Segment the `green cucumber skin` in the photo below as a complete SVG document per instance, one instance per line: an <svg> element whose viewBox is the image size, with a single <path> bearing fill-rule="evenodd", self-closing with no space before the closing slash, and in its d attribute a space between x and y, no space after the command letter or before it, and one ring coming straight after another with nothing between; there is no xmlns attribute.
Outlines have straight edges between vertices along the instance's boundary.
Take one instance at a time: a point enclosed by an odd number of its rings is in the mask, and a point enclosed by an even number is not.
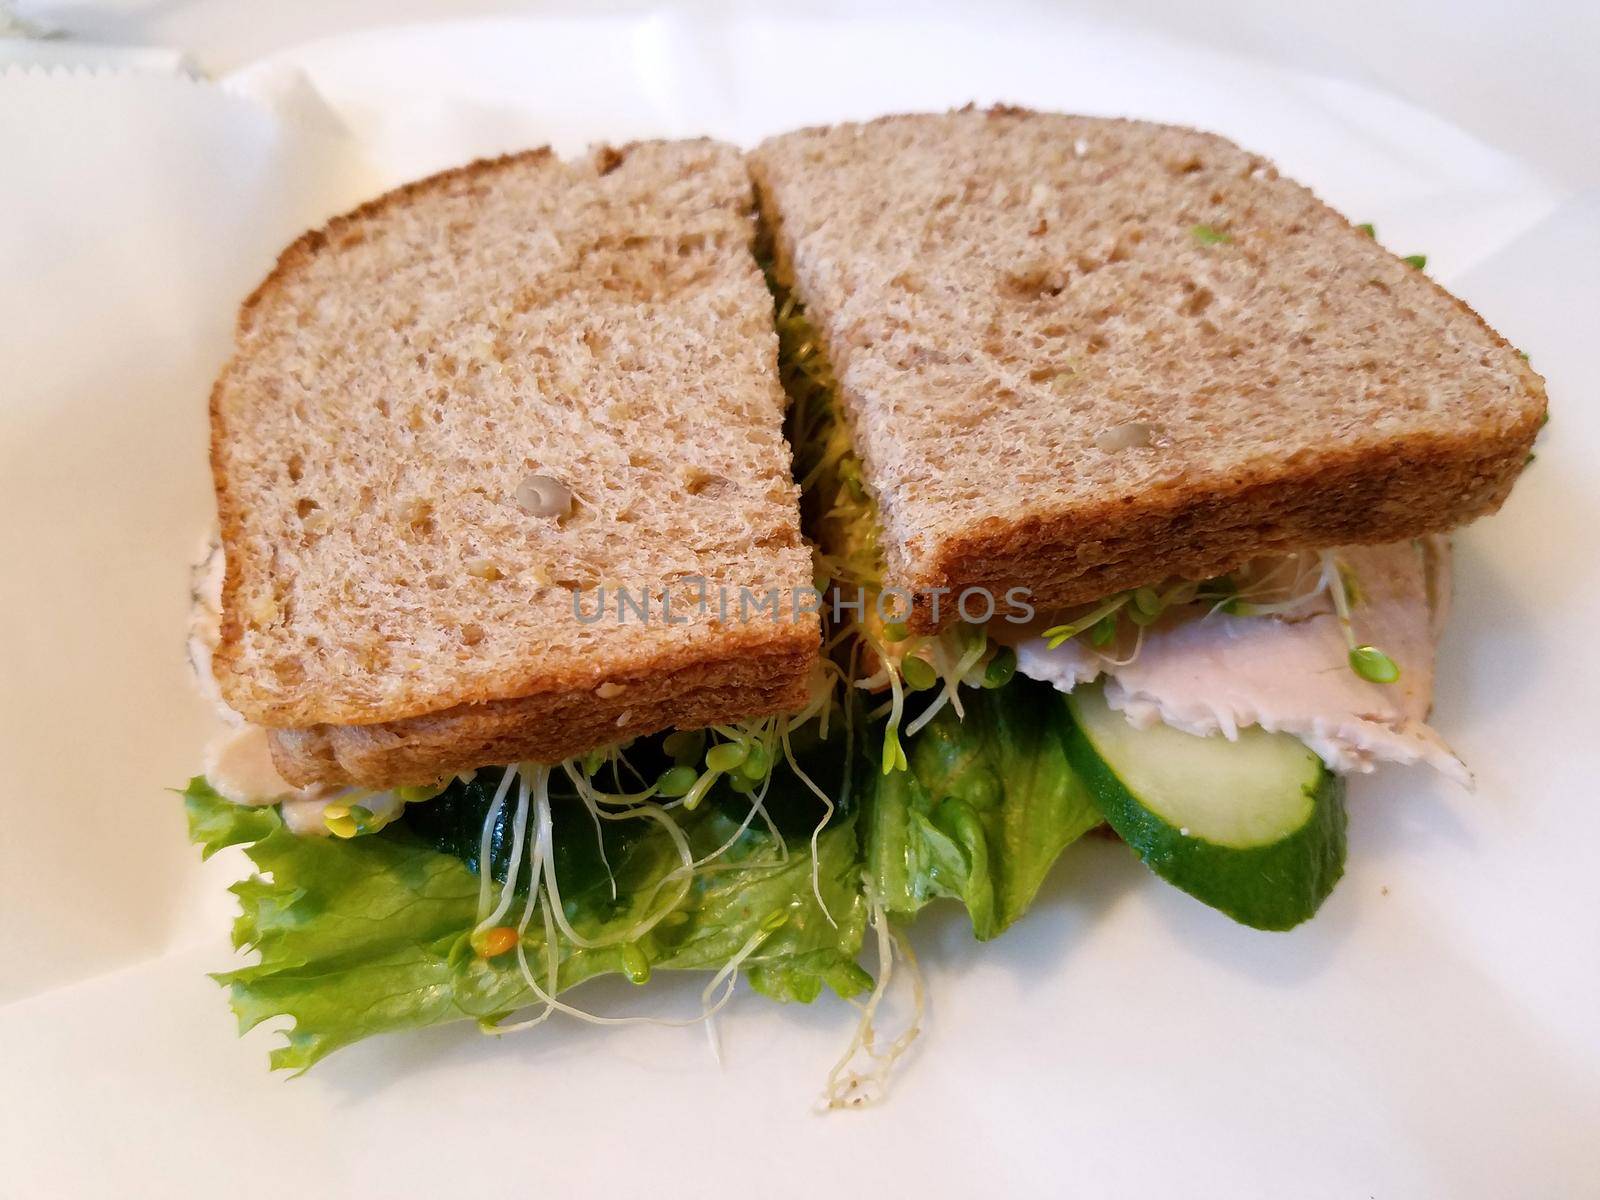
<svg viewBox="0 0 1600 1200"><path fill-rule="evenodd" d="M1150 869L1166 881L1244 925L1265 931L1285 931L1313 916L1343 874L1347 842L1344 780L1324 767L1312 792L1313 813L1301 827L1277 843L1246 849L1231 848L1183 835L1140 804L1126 789L1064 706L1064 737L1068 760L1087 784L1090 794L1109 824Z"/></svg>

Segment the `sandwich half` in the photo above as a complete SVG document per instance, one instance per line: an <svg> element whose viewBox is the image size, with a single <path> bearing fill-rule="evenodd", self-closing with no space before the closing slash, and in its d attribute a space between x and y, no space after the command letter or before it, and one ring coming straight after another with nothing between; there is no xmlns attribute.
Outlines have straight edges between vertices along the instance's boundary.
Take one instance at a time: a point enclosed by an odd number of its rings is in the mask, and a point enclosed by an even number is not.
<svg viewBox="0 0 1600 1200"><path fill-rule="evenodd" d="M241 843L264 874L241 886L235 941L258 959L224 977L243 1028L272 1016L293 1021L273 1064L298 1069L371 1033L468 1018L494 1033L576 1010L557 995L594 975L692 968L714 974L701 1018L725 1002L737 974L774 997L810 1000L825 986L849 995L871 984L856 962L866 920L852 812L841 803L845 729L829 716L836 686L820 654L819 619L787 446L771 299L755 254L754 194L739 151L707 140L605 148L571 163L540 150L449 171L390 193L298 240L242 308L235 353L213 389L211 412L220 542L198 597L194 655L233 721L186 792L192 834L207 853Z"/></svg>
<svg viewBox="0 0 1600 1200"><path fill-rule="evenodd" d="M998 107L802 130L765 141L751 156L796 406L795 441L809 522L835 572L876 597L853 617L866 684L885 690L881 781L864 802L863 843L877 902L904 916L941 894L964 900L982 937L1019 915L1063 837L1074 787L1156 873L1246 925L1283 930L1314 914L1341 875L1345 850L1344 776L1387 762L1428 764L1464 784L1471 775L1428 722L1437 638L1449 606L1449 530L1497 508L1507 496L1547 415L1542 382L1521 356L1460 301L1261 159L1218 137L1181 128ZM949 783L951 731L975 726L993 747L1015 741L1040 711L1057 732L1073 787L1041 806L1016 760L967 797ZM995 851L1019 828L1031 830L1032 854Z"/></svg>

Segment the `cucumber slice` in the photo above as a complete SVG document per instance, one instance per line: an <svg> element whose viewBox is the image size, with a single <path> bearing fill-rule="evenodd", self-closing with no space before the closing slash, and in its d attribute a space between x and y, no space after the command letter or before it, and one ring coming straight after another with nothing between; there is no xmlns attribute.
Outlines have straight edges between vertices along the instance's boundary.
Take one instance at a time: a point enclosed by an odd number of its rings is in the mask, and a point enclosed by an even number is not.
<svg viewBox="0 0 1600 1200"><path fill-rule="evenodd" d="M1067 697L1071 720L1064 735L1068 755L1109 824L1157 875L1243 924L1265 930L1287 930L1312 916L1343 873L1347 837L1343 783L1297 738L1252 727L1240 730L1239 740L1196 736L1162 725L1138 730L1107 704L1099 687L1079 688Z"/></svg>

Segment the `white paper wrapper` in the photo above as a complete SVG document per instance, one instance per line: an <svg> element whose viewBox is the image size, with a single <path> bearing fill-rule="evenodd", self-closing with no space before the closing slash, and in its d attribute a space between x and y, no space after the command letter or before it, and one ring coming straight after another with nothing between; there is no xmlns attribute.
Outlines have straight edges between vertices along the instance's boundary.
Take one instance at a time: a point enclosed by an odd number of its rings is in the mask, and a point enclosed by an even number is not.
<svg viewBox="0 0 1600 1200"><path fill-rule="evenodd" d="M187 568L209 523L206 396L229 347L235 310L287 240L376 189L358 146L297 75L262 76L247 92L174 75L34 68L0 74L0 324L5 350L0 389L1 610L10 632L0 745L10 823L0 850L0 996L17 996L157 953L201 905L214 921L222 908L213 885L201 887L170 795L195 769L194 747L209 729L209 713L193 694L177 631L187 610Z"/></svg>
<svg viewBox="0 0 1600 1200"><path fill-rule="evenodd" d="M163 1195L450 1194L504 1185L503 1147L527 1156L527 1180L562 1194L640 1185L661 1196L753 1190L800 1194L1150 1193L1313 1196L1582 1194L1600 1175L1591 1133L1600 1121L1600 961L1600 826L1591 763L1600 420L1589 405L1600 212L1422 112L1363 89L1067 22L1005 26L680 16L548 22L486 21L367 34L304 47L219 85L155 73L0 73L0 619L6 631L0 714L0 1000L0 1160L19 1195L104 1195L106 1180L163 1178ZM204 406L240 301L295 233L389 185L476 156L549 141L569 153L594 140L708 133L745 142L802 123L972 101L1153 117L1216 129L1268 155L1401 252L1427 251L1431 268L1531 351L1558 401L1552 441L1504 514L1460 538L1458 610L1442 654L1437 722L1483 784L1471 800L1416 772L1353 784L1349 874L1316 921L1286 938L1243 931L1157 882L1110 842L1074 847L1033 914L997 944L976 948L955 914L931 912L916 928L934 995L934 1022L889 1108L859 1120L811 1122L802 1114L854 1018L839 1004L800 1010L738 1004L724 1026L730 1065L719 1075L695 1033L552 1027L527 1040L482 1044L464 1027L344 1051L291 1089L266 1076L263 1034L236 1043L222 998L200 972L227 966L228 859L200 869L171 794L195 770L211 717L189 688L182 648L189 563L210 520ZM664 985L664 1006L691 1009L698 981ZM595 1007L641 1003L602 987Z"/></svg>

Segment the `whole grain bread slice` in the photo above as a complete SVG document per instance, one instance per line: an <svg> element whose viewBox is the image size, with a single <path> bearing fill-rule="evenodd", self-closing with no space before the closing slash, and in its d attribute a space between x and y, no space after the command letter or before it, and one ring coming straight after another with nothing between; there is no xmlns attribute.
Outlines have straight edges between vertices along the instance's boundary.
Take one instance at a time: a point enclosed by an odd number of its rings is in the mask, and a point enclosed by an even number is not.
<svg viewBox="0 0 1600 1200"><path fill-rule="evenodd" d="M1542 379L1476 313L1257 157L1216 136L1165 125L1000 109L896 117L785 134L763 143L749 159L779 279L804 305L826 348L882 520L888 584L919 594L917 626L928 629L940 590L1028 588L1043 612L1173 577L1208 578L1263 552L1392 541L1448 529L1499 507L1521 469L1546 412ZM954 595L945 597L937 624L955 618Z"/></svg>
<svg viewBox="0 0 1600 1200"><path fill-rule="evenodd" d="M800 704L819 648L816 615L790 609L743 622L699 598L806 588L811 571L789 469L770 300L755 259L752 186L736 149L708 141L640 143L564 163L545 150L471 164L387 194L294 243L240 312L235 353L212 391L213 463L226 566L215 673L225 701L250 720L276 729L276 756L291 782L419 783L491 761L552 760L657 729L757 716ZM617 618L618 587L637 601Z"/></svg>

